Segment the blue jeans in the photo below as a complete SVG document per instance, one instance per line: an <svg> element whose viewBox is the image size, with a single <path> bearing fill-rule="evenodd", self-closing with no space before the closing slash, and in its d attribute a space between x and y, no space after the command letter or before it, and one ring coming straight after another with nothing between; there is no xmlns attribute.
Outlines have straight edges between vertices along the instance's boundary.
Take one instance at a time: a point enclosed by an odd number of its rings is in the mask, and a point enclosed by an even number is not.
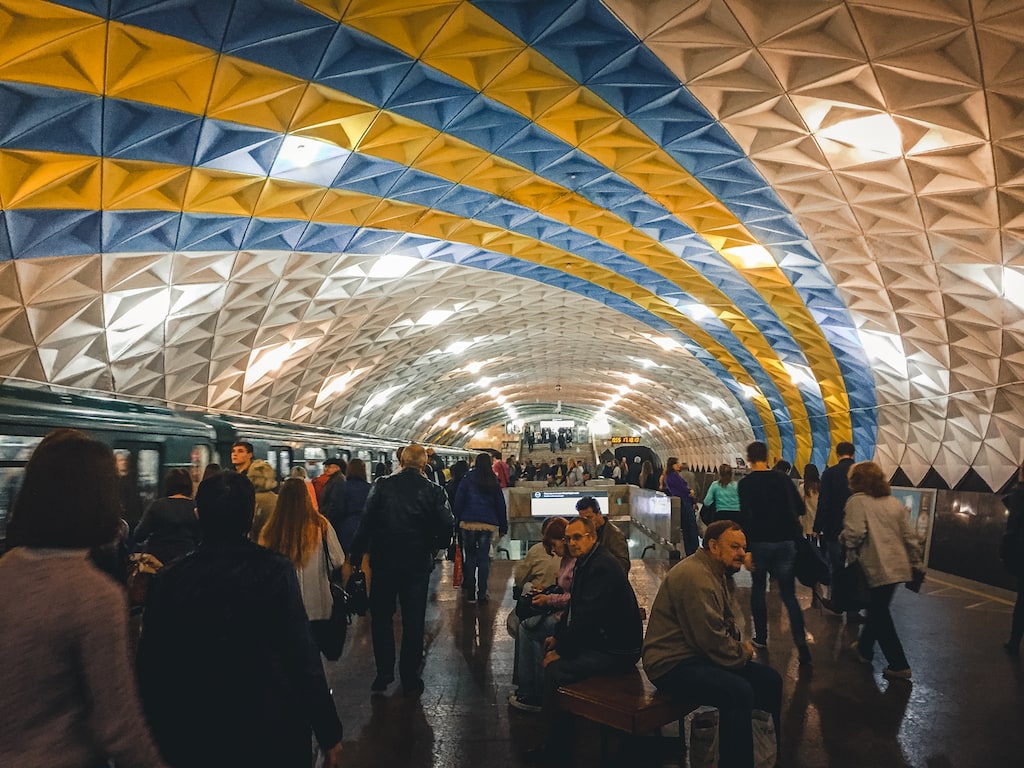
<svg viewBox="0 0 1024 768"><path fill-rule="evenodd" d="M516 645L518 677L518 687L517 692L520 698L527 699L534 703L538 702L542 699L544 691L543 674L543 643L546 637L551 636L558 621L555 614L549 614L542 617L537 625L532 628L525 626L533 621L520 622L517 632Z"/></svg>
<svg viewBox="0 0 1024 768"><path fill-rule="evenodd" d="M462 529L463 575L463 588L468 596L473 596L475 592L478 597L483 598L487 596L487 587L489 575L490 549L492 534L491 530L472 530Z"/></svg>
<svg viewBox="0 0 1024 768"><path fill-rule="evenodd" d="M652 681L659 690L672 696L716 707L719 711L719 768L753 768L752 710L756 709L770 713L774 721L777 740L781 733L779 720L781 707L782 681L780 674L770 667L753 661L738 669L726 669L703 659L693 658L682 662L666 674Z"/></svg>
<svg viewBox="0 0 1024 768"><path fill-rule="evenodd" d="M751 610L756 638L762 641L767 639L767 613L765 592L769 573L778 585L781 599L787 610L794 641L799 646L806 645L806 632L801 608L795 594L794 570L796 558L796 544L792 540L781 542L752 542L749 547L754 561L754 570L752 576Z"/></svg>

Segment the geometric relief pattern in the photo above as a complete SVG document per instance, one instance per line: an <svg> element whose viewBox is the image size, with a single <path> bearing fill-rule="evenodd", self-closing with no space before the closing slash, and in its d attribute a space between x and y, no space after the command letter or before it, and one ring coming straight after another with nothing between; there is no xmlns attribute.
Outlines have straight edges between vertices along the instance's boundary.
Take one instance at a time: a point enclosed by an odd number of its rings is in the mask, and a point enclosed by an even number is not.
<svg viewBox="0 0 1024 768"><path fill-rule="evenodd" d="M505 420L565 413L582 420L606 416L617 433L639 433L655 449L706 467L740 454L750 438L766 439L774 455L823 465L841 438L916 482L937 473L951 487L971 469L993 488L1003 485L1018 458L1024 359L1024 145L1020 13L1000 3L948 4L909 0L894 8L837 0L809 4L750 0L476 0L472 1L286 0L107 4L10 0L0 13L0 376L456 445Z"/></svg>
<svg viewBox="0 0 1024 768"><path fill-rule="evenodd" d="M941 3L913 0L894 6L836 0L814 4L728 0L680 3L609 0L608 7L656 53L734 138L791 210L831 273L858 328L880 344L873 367L878 403L878 459L892 471L899 467L916 483L933 468L952 488L972 467L994 490L1004 485L1020 461L1022 371L1013 359L1022 325L1019 279L1011 264L1020 264L1024 83L1024 26L1016 3Z"/></svg>

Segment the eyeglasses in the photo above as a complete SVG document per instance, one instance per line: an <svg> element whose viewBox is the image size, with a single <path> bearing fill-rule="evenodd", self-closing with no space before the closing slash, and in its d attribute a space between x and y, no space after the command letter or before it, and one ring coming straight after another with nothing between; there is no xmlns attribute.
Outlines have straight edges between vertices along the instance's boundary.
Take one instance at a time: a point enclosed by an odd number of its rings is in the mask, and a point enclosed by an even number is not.
<svg viewBox="0 0 1024 768"><path fill-rule="evenodd" d="M578 542L587 537L594 534L586 533L584 534L575 534L570 536L566 536L561 539L565 543Z"/></svg>

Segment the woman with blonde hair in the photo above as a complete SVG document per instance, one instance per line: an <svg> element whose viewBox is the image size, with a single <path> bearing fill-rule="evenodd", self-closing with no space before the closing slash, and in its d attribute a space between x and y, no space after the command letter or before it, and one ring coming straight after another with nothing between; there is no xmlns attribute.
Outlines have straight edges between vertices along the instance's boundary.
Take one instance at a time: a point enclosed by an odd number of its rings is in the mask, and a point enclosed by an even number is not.
<svg viewBox="0 0 1024 768"><path fill-rule="evenodd" d="M333 526L314 509L304 481L298 478L288 478L282 485L275 508L260 533L259 544L288 558L295 567L306 612L310 622L322 621L330 618L333 606L333 601L328 578L328 567L325 548L332 568L342 567L345 556ZM314 636L318 632L314 623Z"/></svg>
<svg viewBox="0 0 1024 768"><path fill-rule="evenodd" d="M869 600L866 619L854 649L862 661L871 663L876 641L889 663L883 673L886 678L911 679L911 671L890 612L890 604L897 584L911 581L917 574L923 574L920 542L910 527L906 507L892 496L890 486L879 466L869 460L855 464L851 469L848 482L853 495L846 501L841 539L847 548L847 561L860 560L869 589Z"/></svg>

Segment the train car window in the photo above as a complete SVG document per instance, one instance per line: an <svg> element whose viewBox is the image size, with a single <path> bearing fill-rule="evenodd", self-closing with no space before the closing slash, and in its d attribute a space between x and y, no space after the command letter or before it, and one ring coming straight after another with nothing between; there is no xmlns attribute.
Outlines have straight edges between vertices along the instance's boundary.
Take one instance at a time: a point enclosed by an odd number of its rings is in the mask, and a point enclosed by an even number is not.
<svg viewBox="0 0 1024 768"><path fill-rule="evenodd" d="M6 532L9 516L23 479L24 467L36 446L41 441L41 437L2 435L0 439L0 552L6 551Z"/></svg>
<svg viewBox="0 0 1024 768"><path fill-rule="evenodd" d="M282 480L287 478L290 475L292 463L291 448L280 446L270 448L270 454L275 454L277 459L276 466L278 473L278 478Z"/></svg>
<svg viewBox="0 0 1024 768"><path fill-rule="evenodd" d="M158 448L139 444L124 444L120 443L113 448L119 479L119 486L124 518L132 526L136 525L141 518L143 511L158 497L160 476L160 453Z"/></svg>
<svg viewBox="0 0 1024 768"><path fill-rule="evenodd" d="M278 472L277 451L270 449L272 450L268 450L267 459L266 459L268 463L275 472L275 476L280 477L280 473Z"/></svg>
<svg viewBox="0 0 1024 768"><path fill-rule="evenodd" d="M196 444L192 446L190 453L190 474L193 484L193 490L195 490L201 481L206 468L210 462L210 450L209 446L201 444Z"/></svg>

